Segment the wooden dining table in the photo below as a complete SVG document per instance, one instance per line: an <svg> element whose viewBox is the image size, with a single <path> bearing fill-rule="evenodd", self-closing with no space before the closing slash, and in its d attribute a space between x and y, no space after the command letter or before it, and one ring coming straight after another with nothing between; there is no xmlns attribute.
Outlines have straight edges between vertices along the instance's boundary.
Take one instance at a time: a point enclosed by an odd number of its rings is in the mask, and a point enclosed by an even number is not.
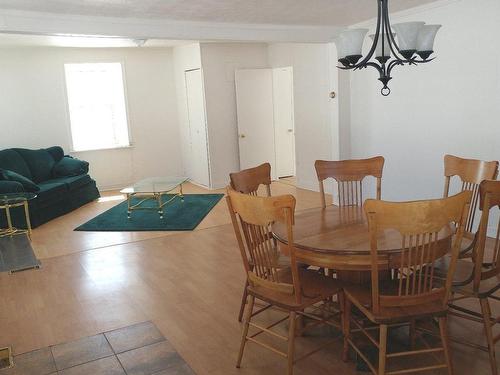
<svg viewBox="0 0 500 375"><path fill-rule="evenodd" d="M332 206L308 209L295 214L293 233L294 248L313 252L318 263L312 265L336 271L338 278L354 283L363 283L370 280L371 261L369 233L367 219L362 207L356 206ZM394 230L385 230L378 233L378 269L389 277L390 270L397 267L401 262L402 250L402 241L400 233ZM455 227L449 226L442 229L438 234L438 246L444 253L450 249ZM272 228L274 238L282 245L288 245L286 225L277 222ZM280 246L280 251L287 256L288 246Z"/></svg>

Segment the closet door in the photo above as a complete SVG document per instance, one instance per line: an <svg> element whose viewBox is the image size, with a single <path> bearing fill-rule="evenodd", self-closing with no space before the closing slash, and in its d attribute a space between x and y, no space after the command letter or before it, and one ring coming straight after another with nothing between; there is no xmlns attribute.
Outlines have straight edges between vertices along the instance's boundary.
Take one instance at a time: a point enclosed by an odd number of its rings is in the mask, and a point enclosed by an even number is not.
<svg viewBox="0 0 500 375"><path fill-rule="evenodd" d="M187 104L189 121L190 133L191 152L188 170L189 178L195 183L206 187L210 186L209 162L208 149L207 127L206 120L205 104L203 86L203 77L200 69L185 71L185 77Z"/></svg>
<svg viewBox="0 0 500 375"><path fill-rule="evenodd" d="M236 71L235 77L236 89L240 166L241 169L251 168L263 163L270 162L272 169L272 178L276 179L275 164L274 119L273 110L273 69L243 69Z"/></svg>

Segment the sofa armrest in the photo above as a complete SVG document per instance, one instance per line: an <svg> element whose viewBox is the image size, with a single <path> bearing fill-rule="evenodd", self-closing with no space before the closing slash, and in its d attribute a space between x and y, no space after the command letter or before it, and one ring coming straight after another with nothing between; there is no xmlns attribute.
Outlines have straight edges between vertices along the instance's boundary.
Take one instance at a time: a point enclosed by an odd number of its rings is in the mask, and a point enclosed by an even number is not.
<svg viewBox="0 0 500 375"><path fill-rule="evenodd" d="M63 177L76 176L88 173L89 169L89 163L69 156L65 156L58 162L57 162L53 168L53 172L52 173L54 177Z"/></svg>
<svg viewBox="0 0 500 375"><path fill-rule="evenodd" d="M13 193L24 192L25 190L22 184L16 181L1 180L0 183L0 194L5 193Z"/></svg>

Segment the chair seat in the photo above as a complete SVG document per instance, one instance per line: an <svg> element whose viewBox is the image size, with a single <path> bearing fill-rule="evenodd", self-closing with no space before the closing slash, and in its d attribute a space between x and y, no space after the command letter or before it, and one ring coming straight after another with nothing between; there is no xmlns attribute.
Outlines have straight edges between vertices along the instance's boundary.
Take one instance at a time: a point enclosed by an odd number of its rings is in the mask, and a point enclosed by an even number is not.
<svg viewBox="0 0 500 375"><path fill-rule="evenodd" d="M375 314L372 310L372 300L371 285L350 285L343 288L345 296L358 308L364 313L364 315L374 323L380 324L406 322L418 318L429 316L436 316L445 315L447 310L440 301L431 302L424 304L420 304L416 306L394 307L381 307L379 312ZM395 281L380 282L379 289L381 295L397 295L399 283Z"/></svg>
<svg viewBox="0 0 500 375"><path fill-rule="evenodd" d="M319 274L315 271L299 268L298 271L302 289L302 301L299 305L295 300L295 296L271 290L261 286L248 286L248 293L273 305L292 311L302 310L316 303L326 299L340 292L343 285L339 280L327 277L323 275ZM279 273L280 281L283 283L293 284L291 268L284 268Z"/></svg>

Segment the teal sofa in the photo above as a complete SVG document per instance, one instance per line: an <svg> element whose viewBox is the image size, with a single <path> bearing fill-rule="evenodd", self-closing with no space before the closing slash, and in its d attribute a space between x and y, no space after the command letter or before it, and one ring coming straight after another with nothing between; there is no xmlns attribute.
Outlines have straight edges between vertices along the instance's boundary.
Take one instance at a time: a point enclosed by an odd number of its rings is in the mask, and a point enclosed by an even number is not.
<svg viewBox="0 0 500 375"><path fill-rule="evenodd" d="M100 195L95 182L88 174L89 163L65 155L62 148L57 146L44 149L34 150L18 148L0 150L0 194L20 192L33 192L38 196L29 202L30 220L33 228L74 210L98 198ZM26 228L25 216L22 206L11 210L14 226L21 228ZM5 228L7 224L5 210L0 210L0 228Z"/></svg>

